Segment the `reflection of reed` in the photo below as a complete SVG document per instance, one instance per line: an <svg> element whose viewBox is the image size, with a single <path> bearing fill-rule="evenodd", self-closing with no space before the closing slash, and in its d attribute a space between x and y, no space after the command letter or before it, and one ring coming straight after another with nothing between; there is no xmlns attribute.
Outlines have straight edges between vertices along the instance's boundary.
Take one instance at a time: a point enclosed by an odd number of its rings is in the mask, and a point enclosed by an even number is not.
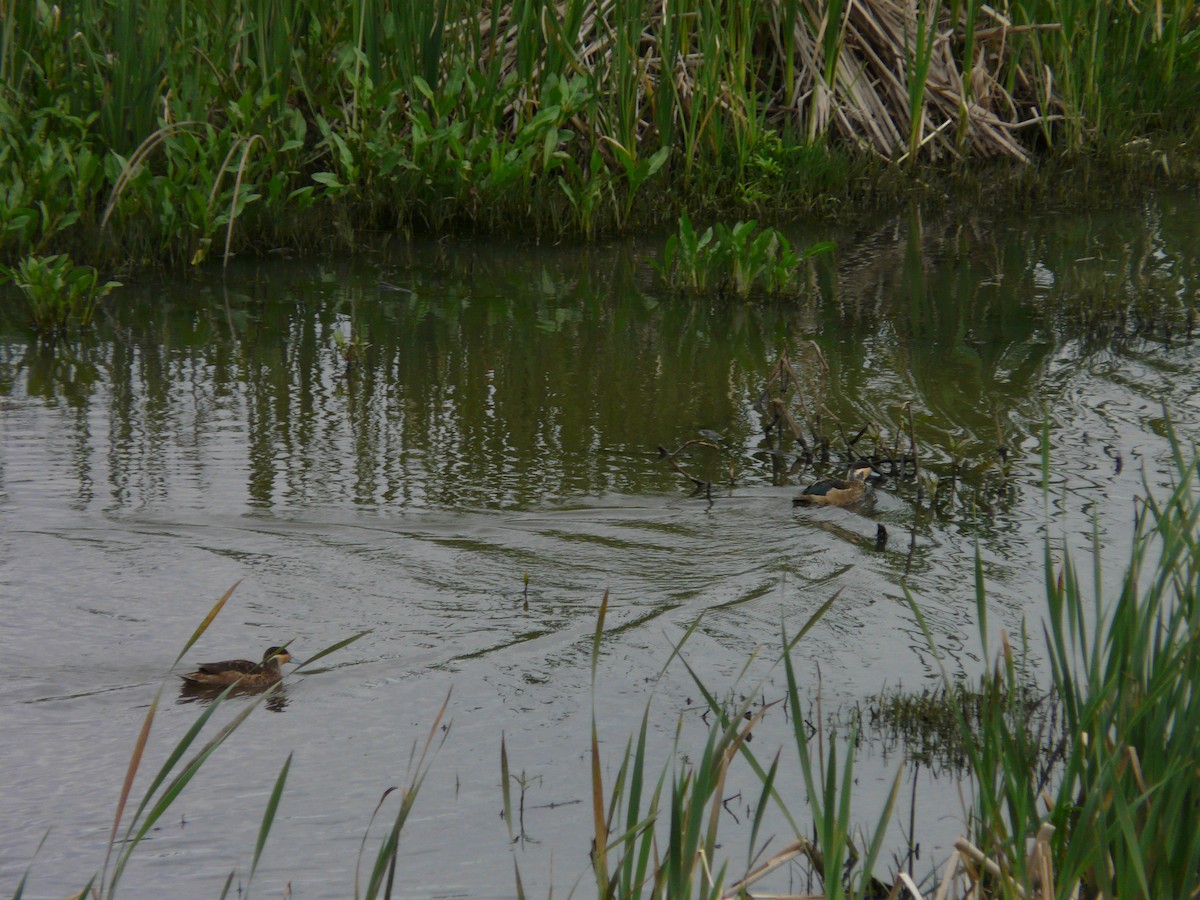
<svg viewBox="0 0 1200 900"><path fill-rule="evenodd" d="M820 303L814 295L794 305L663 302L653 291L647 249L628 244L611 249L415 246L372 271L277 263L231 272L226 283L168 286L140 296L131 287L95 337L68 339L48 355L35 344L8 344L0 361L0 385L23 377L26 394L59 403L81 422L76 476L89 495L99 483L118 506L210 500L212 484L237 505L522 506L584 495L671 490L672 472L650 464L650 447L678 446L703 427L723 432L739 480L794 481L797 458L841 470L844 456L891 456L908 467L896 442L915 436L922 472L939 479L922 488L955 501L970 489L989 491L1003 502L1007 468L1025 439L1041 429L1048 369L1060 352L1088 353L1085 333L1051 300L1068 290L1084 249L1110 233L1083 223L1008 232L973 218L939 224L914 213L838 243L854 247ZM1143 303L1190 272L1189 262L1159 262L1167 242L1158 219L1146 220L1147 238L1130 241L1119 289ZM789 360L788 391L763 398L763 375L783 350ZM1187 339L1187 305L1168 289L1161 321L1179 309L1173 340ZM354 353L353 378L345 378L347 340L370 351ZM762 417L772 424L769 440L756 448ZM406 291L379 291L380 278Z"/></svg>

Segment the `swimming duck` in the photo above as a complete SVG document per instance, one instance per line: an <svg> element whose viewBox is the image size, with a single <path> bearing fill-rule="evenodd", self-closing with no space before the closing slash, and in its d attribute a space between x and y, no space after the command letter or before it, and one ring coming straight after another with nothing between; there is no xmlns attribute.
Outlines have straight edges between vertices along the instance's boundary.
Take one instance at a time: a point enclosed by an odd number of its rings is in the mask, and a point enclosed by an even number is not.
<svg viewBox="0 0 1200 900"><path fill-rule="evenodd" d="M291 661L292 656L286 647L273 646L266 651L260 663L239 659L201 664L197 670L179 675L184 681L193 684L221 686L235 684L241 687L259 687L271 685L280 680L282 674L280 665Z"/></svg>
<svg viewBox="0 0 1200 900"><path fill-rule="evenodd" d="M874 474L872 469L865 465L858 465L850 469L847 480L837 479L827 479L819 481L807 487L793 498L794 504L802 504L847 506L862 499L867 489L867 479Z"/></svg>

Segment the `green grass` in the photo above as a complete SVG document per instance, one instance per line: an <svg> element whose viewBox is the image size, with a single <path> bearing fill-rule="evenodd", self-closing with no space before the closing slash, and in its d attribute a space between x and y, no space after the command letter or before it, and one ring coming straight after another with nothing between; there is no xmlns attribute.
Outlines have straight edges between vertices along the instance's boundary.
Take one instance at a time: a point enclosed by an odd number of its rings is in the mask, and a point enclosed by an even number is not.
<svg viewBox="0 0 1200 900"><path fill-rule="evenodd" d="M1027 726L1020 704L1028 650L1017 652L1003 633L990 680L994 700L973 717L948 690L976 785L970 848L963 848L962 879L972 882L981 878L988 897L1028 897L1039 883L1053 896L1186 897L1200 890L1200 837L1191 821L1200 801L1200 699L1194 690L1200 679L1200 474L1196 457L1186 461L1175 435L1175 486L1165 498L1156 499L1148 484L1139 508L1129 566L1112 597L1102 588L1100 537L1094 536L1092 594L1085 593L1072 554L1047 541L1045 639L1052 687L1063 716L1063 759L1048 779L1042 770L1040 740ZM985 656L989 656L986 588L977 562L977 603ZM1037 838L1038 853L1029 852L1029 842ZM912 610L926 629L917 603Z"/></svg>
<svg viewBox="0 0 1200 900"><path fill-rule="evenodd" d="M598 6L581 0L518 0L487 6L467 0L414 5L397 0L166 2L159 0L90 0L56 6L40 0L0 0L0 262L66 252L95 266L187 265L251 250L355 245L363 232L460 229L592 235L674 222L684 210L735 220L793 215L862 190L863 176L883 165L1089 152L1167 133L1181 142L1195 136L1200 98L1200 29L1194 0L1144 4L1022 0L1003 18L984 4L931 0L910 13L882 0L854 4L691 0L664 6L624 0Z"/></svg>

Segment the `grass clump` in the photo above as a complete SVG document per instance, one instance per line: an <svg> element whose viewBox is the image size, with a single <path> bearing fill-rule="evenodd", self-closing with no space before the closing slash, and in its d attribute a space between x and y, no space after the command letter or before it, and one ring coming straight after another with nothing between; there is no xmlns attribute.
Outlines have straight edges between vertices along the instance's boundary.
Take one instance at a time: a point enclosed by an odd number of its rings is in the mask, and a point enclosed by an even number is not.
<svg viewBox="0 0 1200 900"><path fill-rule="evenodd" d="M661 261L654 264L666 286L675 292L698 294L710 291L743 299L756 289L768 294L778 294L792 287L796 282L801 264L814 256L832 251L834 245L829 242L818 243L797 254L786 237L776 229L768 226L760 229L754 220L738 222L731 227L718 223L698 234L685 212L679 220L677 233L669 236L665 244Z"/></svg>
<svg viewBox="0 0 1200 900"><path fill-rule="evenodd" d="M811 830L791 809L780 777L780 755L764 766L749 747L756 729L775 703L754 708L757 689L737 703L724 703L710 691L682 655L686 644L701 622L695 621L674 649L664 668L678 657L685 666L713 717L704 745L698 752L676 750L677 765L651 772L647 737L648 707L636 738L627 742L610 789L604 786L596 725L592 727L593 839L592 866L599 897L638 898L702 897L711 900L748 896L752 886L798 861L807 864L831 899L876 897L882 887L873 874L901 781L899 773L876 826L856 841L851 808L856 738L852 733L845 760L839 764L837 732L810 732L801 708L800 689L791 661L791 650L833 604L836 594L807 621L796 637L784 637L782 659L787 679L786 707L811 820ZM744 873L730 884L729 860L721 853L720 824L727 815L725 788L732 766L741 758L761 783L753 809ZM779 812L793 831L793 838L769 853L774 837L762 833L769 812ZM608 595L601 606L593 648L593 660L598 656Z"/></svg>
<svg viewBox="0 0 1200 900"><path fill-rule="evenodd" d="M1099 537L1094 537L1093 594L1086 593L1070 551L1046 549L1047 620L1045 626L1052 686L1063 714L1064 753L1051 778L1039 778L1040 744L1022 720L1020 704L1023 665L1007 638L1003 638L991 678L997 696L1007 691L1008 701L985 706L972 736L970 712L948 691L976 784L971 841L959 841L958 877L992 897L1064 896L1097 897L1186 897L1200 891L1200 835L1194 827L1195 811L1200 805L1200 701L1194 686L1200 683L1200 473L1196 457L1186 462L1172 433L1175 450L1175 486L1161 502L1149 491L1139 508L1129 565L1114 598L1105 598L1102 587ZM977 562L977 600L985 654L989 655L986 626L986 592ZM931 636L915 602L912 606L932 646Z"/></svg>
<svg viewBox="0 0 1200 900"><path fill-rule="evenodd" d="M65 331L72 323L84 328L90 324L101 300L116 287L122 286L120 282L110 281L100 284L100 274L91 266L76 266L65 253L46 257L32 256L23 259L14 270L0 264L0 284L10 280L22 292L30 318L36 330L44 335Z"/></svg>

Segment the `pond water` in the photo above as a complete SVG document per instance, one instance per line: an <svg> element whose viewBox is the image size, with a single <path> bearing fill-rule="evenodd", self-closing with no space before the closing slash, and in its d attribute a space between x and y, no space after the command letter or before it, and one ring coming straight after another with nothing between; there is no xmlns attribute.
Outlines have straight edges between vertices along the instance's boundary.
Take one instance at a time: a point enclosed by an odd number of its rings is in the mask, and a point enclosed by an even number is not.
<svg viewBox="0 0 1200 900"><path fill-rule="evenodd" d="M831 608L792 653L800 676L823 713L851 707L887 686L931 687L939 668L904 597L904 584L920 602L948 670L976 675L982 664L972 572L978 551L989 583L989 631L1028 629L1038 656L1045 542L1070 545L1087 574L1093 527L1106 548L1100 567L1110 587L1124 569L1136 496L1171 483L1166 411L1184 442L1200 439L1200 383L1192 329L1200 286L1200 201L1173 194L1119 210L994 220L975 211L935 217L913 211L799 239L836 239L838 252L815 268L799 296L770 302L690 301L664 294L651 266L661 242L576 246L474 241L415 243L342 260L247 262L173 281L139 281L115 292L96 331L47 349L10 327L0 338L0 734L0 893L10 894L31 864L27 897L67 896L100 869L126 767L148 707L183 644L222 593L241 583L184 663L246 655L289 640L297 658L369 629L254 713L211 758L134 855L120 890L125 897L218 896L231 869L243 886L272 783L291 753L287 785L253 888L268 896L351 897L359 847L383 791L404 781L445 700L438 750L400 841L400 897L514 897L514 860L529 895L589 893L591 824L590 728L594 709L607 787L648 704L655 765L695 758L707 734L698 687L671 649L700 617L681 654L714 695L783 696L777 647L836 592ZM910 447L909 409L922 468L939 483L937 510L929 508L933 481L885 477L865 509L794 508L797 486L846 471L846 442L868 425L854 452ZM918 823L922 875L964 830L957 786L923 772L901 799L890 852L901 853L909 816ZM765 433L757 404L783 351L829 439L831 460L807 462L795 444ZM202 709L168 677L134 798ZM869 743L861 747L855 813L872 823L902 758ZM743 870L756 782L739 774L723 825L732 879ZM502 820L501 736L513 775L524 779L524 826ZM756 733L755 753L769 761L790 727L775 707ZM593 635L604 596L609 602L593 682ZM1042 484L1042 428L1048 433L1052 476ZM217 711L223 722L254 699L239 696ZM785 402L813 440L796 391ZM787 792L801 812L804 792L792 771Z"/></svg>

